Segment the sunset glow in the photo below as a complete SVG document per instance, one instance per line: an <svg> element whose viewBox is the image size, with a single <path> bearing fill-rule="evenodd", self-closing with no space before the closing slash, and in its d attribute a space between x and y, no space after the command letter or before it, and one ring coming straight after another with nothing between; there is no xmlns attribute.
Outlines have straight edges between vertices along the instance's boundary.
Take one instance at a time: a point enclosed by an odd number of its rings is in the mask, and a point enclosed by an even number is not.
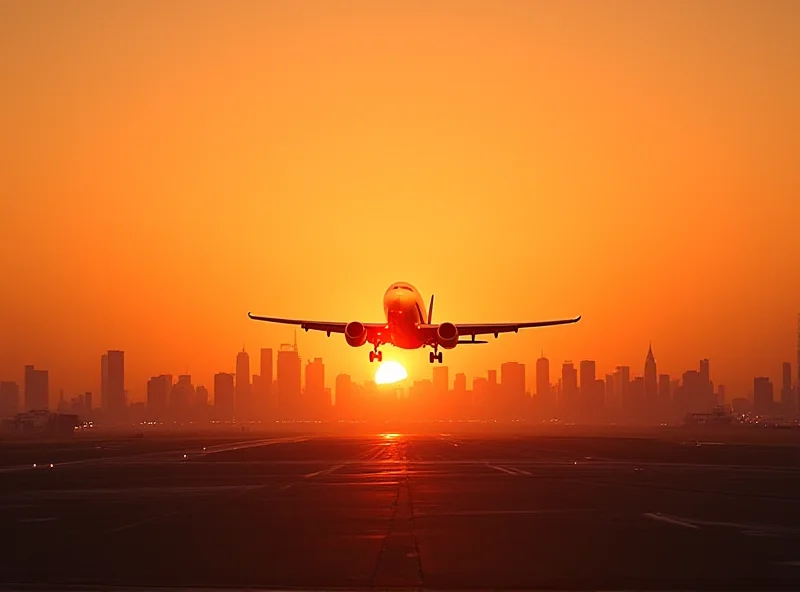
<svg viewBox="0 0 800 592"><path fill-rule="evenodd" d="M380 364L375 375L375 382L378 384L390 384L398 382L407 378L408 374L404 367L399 363L395 361L387 361Z"/></svg>
<svg viewBox="0 0 800 592"><path fill-rule="evenodd" d="M130 402L145 402L147 379L160 373L191 374L196 384L212 385L216 371L233 371L236 352L292 342L294 329L251 322L245 313L369 323L384 321L381 294L394 280L412 281L426 301L435 293L437 322L488 322L584 315L577 326L530 331L447 352L447 367L472 379L510 359L532 368L543 349L556 368L565 360L595 359L600 377L622 364L640 372L651 340L661 370L677 377L704 357L712 360L715 380L746 397L754 376L777 376L781 360L794 360L800 284L800 198L800 80L798 74L800 3L627 1L373 3L222 1L201 2L85 1L75 10L60 2L0 2L0 53L13 57L0 66L1 192L0 213L2 292L0 378L23 384L26 363L49 370L52 405L65 393L100 392L100 354L112 348L126 351L125 386ZM366 350L348 347L341 336L299 332L300 356L324 358L329 378L345 372L359 382L373 377ZM429 378L427 351L397 353L412 378Z"/></svg>

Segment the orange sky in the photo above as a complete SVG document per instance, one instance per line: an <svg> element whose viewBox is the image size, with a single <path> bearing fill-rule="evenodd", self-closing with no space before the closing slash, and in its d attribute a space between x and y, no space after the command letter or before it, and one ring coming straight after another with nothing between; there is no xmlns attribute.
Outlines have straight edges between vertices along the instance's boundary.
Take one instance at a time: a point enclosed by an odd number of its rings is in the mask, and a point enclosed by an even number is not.
<svg viewBox="0 0 800 592"><path fill-rule="evenodd" d="M444 353L451 372L482 373L508 359L532 364L542 348L556 367L564 360L596 359L600 373L625 363L640 373L651 338L660 370L677 374L709 356L714 380L746 392L757 373L778 379L782 360L794 361L800 288L800 3L788 1L710 1L300 2L168 0L6 0L0 4L0 278L0 378L21 381L25 362L51 372L51 398L99 388L100 355L109 348L126 350L126 384L132 400L142 400L149 375L187 372L210 388L215 371L233 371L236 351L290 342L293 330L249 321L245 312L369 322L382 319L381 295L391 281L404 280L437 297L436 318L456 322L531 320L583 314L578 326L532 330ZM342 337L300 333L301 356L325 358L329 383L342 370L361 380L373 372L365 349L348 349ZM386 357L406 362L412 376L430 374L426 353L387 349Z"/></svg>

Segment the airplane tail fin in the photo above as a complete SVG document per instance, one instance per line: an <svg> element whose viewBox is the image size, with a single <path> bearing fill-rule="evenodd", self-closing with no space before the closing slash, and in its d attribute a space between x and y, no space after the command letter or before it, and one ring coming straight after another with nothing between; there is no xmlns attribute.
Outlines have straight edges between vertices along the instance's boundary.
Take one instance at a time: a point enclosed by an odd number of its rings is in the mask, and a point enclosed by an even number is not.
<svg viewBox="0 0 800 592"><path fill-rule="evenodd" d="M432 293L429 306L428 317L427 323L432 325L432 316L434 301L434 296Z"/></svg>

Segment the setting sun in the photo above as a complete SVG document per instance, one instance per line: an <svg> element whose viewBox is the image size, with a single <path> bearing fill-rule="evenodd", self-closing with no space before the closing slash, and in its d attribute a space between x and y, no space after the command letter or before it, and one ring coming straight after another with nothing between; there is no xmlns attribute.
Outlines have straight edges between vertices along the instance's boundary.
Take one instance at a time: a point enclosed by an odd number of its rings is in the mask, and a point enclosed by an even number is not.
<svg viewBox="0 0 800 592"><path fill-rule="evenodd" d="M397 382L407 378L408 374L404 367L399 362L393 361L382 362L377 370L375 376L375 382L378 384L389 384Z"/></svg>

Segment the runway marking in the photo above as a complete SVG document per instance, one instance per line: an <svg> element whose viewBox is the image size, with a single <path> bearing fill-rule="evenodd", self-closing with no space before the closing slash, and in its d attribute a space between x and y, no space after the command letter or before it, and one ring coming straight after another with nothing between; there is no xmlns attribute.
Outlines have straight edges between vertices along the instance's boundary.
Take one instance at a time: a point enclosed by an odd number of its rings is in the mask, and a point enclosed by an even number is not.
<svg viewBox="0 0 800 592"><path fill-rule="evenodd" d="M529 476L532 474L527 471L512 467L505 467L497 465L494 465L487 463L487 466L498 471L508 474L518 476Z"/></svg>
<svg viewBox="0 0 800 592"><path fill-rule="evenodd" d="M691 529L698 530L700 527L695 524L671 517L657 513L644 513L643 515L654 520L660 521L671 524L680 526Z"/></svg>
<svg viewBox="0 0 800 592"><path fill-rule="evenodd" d="M415 513L417 517L431 517L454 516L483 516L506 515L526 515L549 514L579 513L594 512L597 510L589 509L567 509L563 510L557 509L524 509L520 510L460 510L437 512L426 512L424 511Z"/></svg>

